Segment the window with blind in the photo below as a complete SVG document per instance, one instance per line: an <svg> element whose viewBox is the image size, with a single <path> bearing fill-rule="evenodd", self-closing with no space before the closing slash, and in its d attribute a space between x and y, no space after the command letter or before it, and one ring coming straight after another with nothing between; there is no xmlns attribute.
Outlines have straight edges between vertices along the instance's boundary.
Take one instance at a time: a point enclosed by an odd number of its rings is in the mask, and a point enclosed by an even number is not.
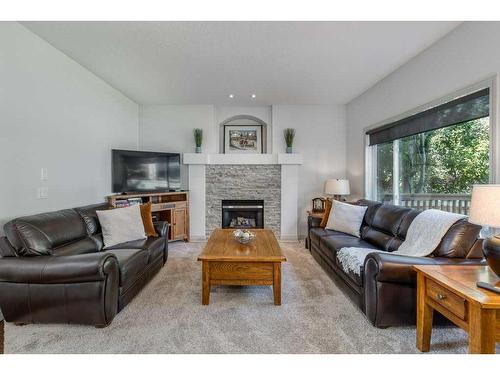
<svg viewBox="0 0 500 375"><path fill-rule="evenodd" d="M490 176L490 132L489 109L489 89L485 89L448 102L425 111L369 131L367 133L373 169L371 173L371 199L420 209L435 208L458 213L467 214L470 203L470 196L472 185L478 183L488 183Z"/></svg>

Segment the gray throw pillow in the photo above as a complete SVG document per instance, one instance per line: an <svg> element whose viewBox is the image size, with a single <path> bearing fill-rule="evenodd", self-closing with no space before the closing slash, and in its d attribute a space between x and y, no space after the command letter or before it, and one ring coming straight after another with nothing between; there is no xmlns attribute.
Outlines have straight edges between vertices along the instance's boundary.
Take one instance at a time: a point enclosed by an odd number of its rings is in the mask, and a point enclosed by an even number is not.
<svg viewBox="0 0 500 375"><path fill-rule="evenodd" d="M360 238L360 230L367 207L349 204L334 200L332 206L326 227L326 229L329 229L349 234Z"/></svg>
<svg viewBox="0 0 500 375"><path fill-rule="evenodd" d="M115 245L125 242L137 240L146 238L139 205L135 205L133 206L102 211L96 211L102 230L104 244L104 248L108 248Z"/></svg>

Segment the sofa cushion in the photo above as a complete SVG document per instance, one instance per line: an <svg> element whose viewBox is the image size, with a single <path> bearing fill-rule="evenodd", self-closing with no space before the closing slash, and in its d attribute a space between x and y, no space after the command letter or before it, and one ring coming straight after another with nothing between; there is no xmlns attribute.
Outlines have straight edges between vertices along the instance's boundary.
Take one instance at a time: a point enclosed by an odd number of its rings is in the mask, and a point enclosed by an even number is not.
<svg viewBox="0 0 500 375"><path fill-rule="evenodd" d="M345 235L344 233L327 229L316 227L315 228L311 228L310 233L311 243L315 245L315 246L319 246L320 244L320 238L324 236L327 236L335 234L341 235Z"/></svg>
<svg viewBox="0 0 500 375"><path fill-rule="evenodd" d="M165 243L165 238L155 237L147 237L149 238L138 240L125 242L125 243L118 244L109 248L110 250L119 249L142 249L148 252L148 264L155 260L161 256L163 256L163 252Z"/></svg>
<svg viewBox="0 0 500 375"><path fill-rule="evenodd" d="M108 203L99 203L101 204L96 204L75 208L75 211L80 215L83 220L85 224L89 235L93 235L101 232L101 227L97 215L96 210L106 210L110 207Z"/></svg>
<svg viewBox="0 0 500 375"><path fill-rule="evenodd" d="M372 225L373 228L391 235L396 237L401 223L403 219L412 209L397 206L393 205L385 204L379 207L375 213L373 218Z"/></svg>
<svg viewBox="0 0 500 375"><path fill-rule="evenodd" d="M390 247L391 243L394 240L394 236L378 230L371 227L365 227L362 233L362 238L379 249L388 251Z"/></svg>
<svg viewBox="0 0 500 375"><path fill-rule="evenodd" d="M140 249L118 249L114 250L106 250L105 252L111 253L115 255L118 261L119 268L120 272L120 278L119 285L124 288L134 282L147 266L149 256L147 251Z"/></svg>
<svg viewBox="0 0 500 375"><path fill-rule="evenodd" d="M468 222L466 218L453 224L442 239L440 244L434 251L432 255L436 257L457 258L466 258L470 250L472 249L481 229L481 226L475 225Z"/></svg>
<svg viewBox="0 0 500 375"><path fill-rule="evenodd" d="M92 253L100 251L99 247L93 239L89 237L88 237L57 247L52 250L52 254L56 256L75 255L90 253Z"/></svg>
<svg viewBox="0 0 500 375"><path fill-rule="evenodd" d="M363 226L371 226L373 221L373 218L378 208L383 204L379 202L363 199L359 200L355 204L362 206L366 206L367 208L363 221Z"/></svg>
<svg viewBox="0 0 500 375"><path fill-rule="evenodd" d="M15 219L7 223L4 227L5 232L8 239L18 255L23 256L50 255L53 249L62 245L76 241L87 236L87 232L85 224L79 214L74 209L67 209L58 211L38 214Z"/></svg>
<svg viewBox="0 0 500 375"><path fill-rule="evenodd" d="M408 208L396 206L395 205L383 204L376 211L373 217L371 226L362 227L361 238L382 250L393 251L397 249L402 242L398 240L399 236L406 236L406 232L407 228L402 229L402 224L409 214L413 215L414 210ZM408 222L404 224L409 226L414 217L410 217Z"/></svg>
<svg viewBox="0 0 500 375"><path fill-rule="evenodd" d="M400 224L399 228L397 232L397 236L399 239L404 241L406 237L408 229L413 221L422 211L418 210L411 210L405 215L404 216Z"/></svg>
<svg viewBox="0 0 500 375"><path fill-rule="evenodd" d="M370 248L377 249L375 246L359 238L345 234L336 235L324 236L320 238L320 247L324 253L332 255L332 259L337 263L336 258L336 254L339 249L346 247L355 247Z"/></svg>
<svg viewBox="0 0 500 375"><path fill-rule="evenodd" d="M3 236L5 237L0 237L0 257L14 257L16 256L16 252L8 240L7 237Z"/></svg>

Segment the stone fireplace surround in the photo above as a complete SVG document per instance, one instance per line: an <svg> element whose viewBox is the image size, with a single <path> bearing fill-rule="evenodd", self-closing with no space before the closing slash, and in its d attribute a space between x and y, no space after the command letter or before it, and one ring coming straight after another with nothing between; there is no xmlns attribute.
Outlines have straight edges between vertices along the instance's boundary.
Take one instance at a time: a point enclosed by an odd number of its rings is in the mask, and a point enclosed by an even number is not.
<svg viewBox="0 0 500 375"><path fill-rule="evenodd" d="M278 238L284 241L297 241L298 193L298 168L302 163L302 156L298 154L183 154L183 162L189 169L190 213L190 236L192 241L204 241L214 229L221 226L222 210L221 203L223 199L261 199L265 200L264 209L264 226L273 230Z"/></svg>
<svg viewBox="0 0 500 375"><path fill-rule="evenodd" d="M222 200L238 199L253 200L264 200L264 227L272 230L279 237L281 229L280 225L281 209L281 165L207 165L205 170L206 188L206 235L209 236L214 229L221 228Z"/></svg>

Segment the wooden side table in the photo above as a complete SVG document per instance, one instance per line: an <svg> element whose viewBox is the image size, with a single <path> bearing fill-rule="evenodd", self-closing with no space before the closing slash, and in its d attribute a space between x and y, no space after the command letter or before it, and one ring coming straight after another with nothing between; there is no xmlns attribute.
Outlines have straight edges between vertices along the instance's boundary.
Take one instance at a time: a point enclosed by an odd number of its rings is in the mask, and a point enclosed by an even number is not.
<svg viewBox="0 0 500 375"><path fill-rule="evenodd" d="M423 352L429 351L432 328L433 314L435 309L469 334L469 353L495 354L495 342L500 341L500 295L477 287L475 282L482 281L494 284L500 283L500 279L486 266L424 265L426 266L413 266L417 273L417 348Z"/></svg>

